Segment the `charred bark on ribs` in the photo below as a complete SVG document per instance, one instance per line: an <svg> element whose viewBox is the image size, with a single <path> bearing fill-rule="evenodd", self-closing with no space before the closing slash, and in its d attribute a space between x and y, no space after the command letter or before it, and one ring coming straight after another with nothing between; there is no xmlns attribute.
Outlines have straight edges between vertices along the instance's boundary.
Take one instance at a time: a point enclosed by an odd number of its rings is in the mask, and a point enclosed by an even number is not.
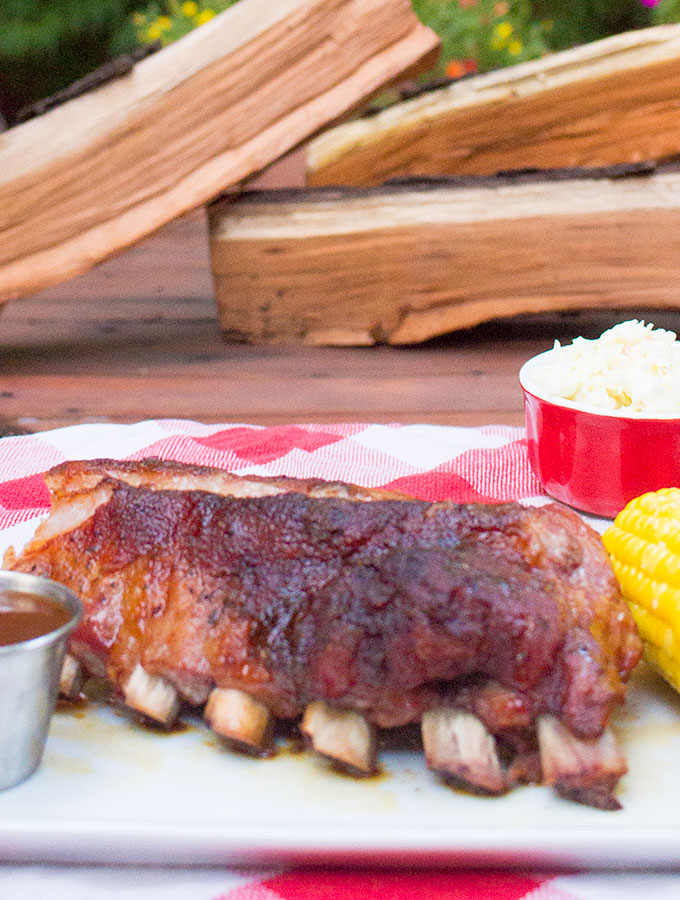
<svg viewBox="0 0 680 900"><path fill-rule="evenodd" d="M377 498L372 492L346 485L278 479L239 478L219 471L152 462L124 464L102 461L61 466L46 476L53 495L53 512L13 568L47 575L76 589L85 603L85 618L72 639L71 653L93 671L106 674L130 705L166 722L176 715L178 697L206 708L206 717L215 729L240 746L260 752L269 750L272 718L302 718L301 727L315 749L359 773L375 768L375 729L422 722L425 754L430 767L483 792L498 793L525 779L553 783L562 794L605 808L618 807L613 791L626 763L607 725L612 708L624 698L625 682L640 654L639 641L598 536L573 513L554 506L537 509L511 504L488 506Z"/></svg>

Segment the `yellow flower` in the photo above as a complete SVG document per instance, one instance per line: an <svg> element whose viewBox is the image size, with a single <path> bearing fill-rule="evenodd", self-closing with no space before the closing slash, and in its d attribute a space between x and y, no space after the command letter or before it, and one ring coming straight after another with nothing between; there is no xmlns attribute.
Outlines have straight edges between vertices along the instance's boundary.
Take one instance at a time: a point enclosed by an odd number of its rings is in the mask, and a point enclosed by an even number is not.
<svg viewBox="0 0 680 900"><path fill-rule="evenodd" d="M185 17L190 18L194 16L198 13L198 4L192 0L186 0L182 4L182 12Z"/></svg>
<svg viewBox="0 0 680 900"><path fill-rule="evenodd" d="M507 42L513 31L512 26L509 22L503 22L495 26L492 33L491 43L491 47L496 50L500 50L506 46Z"/></svg>
<svg viewBox="0 0 680 900"><path fill-rule="evenodd" d="M156 22L157 26L162 31L166 31L172 28L172 21L169 16L163 15L158 18Z"/></svg>
<svg viewBox="0 0 680 900"><path fill-rule="evenodd" d="M140 27L146 24L147 19L143 13L139 12L135 12L133 15L133 22L136 26Z"/></svg>
<svg viewBox="0 0 680 900"><path fill-rule="evenodd" d="M154 21L148 28L146 32L147 39L152 42L160 39L162 34L162 30L159 26L157 21Z"/></svg>
<svg viewBox="0 0 680 900"><path fill-rule="evenodd" d="M196 24L201 25L205 23L214 18L216 14L214 10L206 9L200 12L196 17Z"/></svg>
<svg viewBox="0 0 680 900"><path fill-rule="evenodd" d="M523 48L522 41L517 38L509 43L508 47L508 51L511 55L516 56L521 54Z"/></svg>

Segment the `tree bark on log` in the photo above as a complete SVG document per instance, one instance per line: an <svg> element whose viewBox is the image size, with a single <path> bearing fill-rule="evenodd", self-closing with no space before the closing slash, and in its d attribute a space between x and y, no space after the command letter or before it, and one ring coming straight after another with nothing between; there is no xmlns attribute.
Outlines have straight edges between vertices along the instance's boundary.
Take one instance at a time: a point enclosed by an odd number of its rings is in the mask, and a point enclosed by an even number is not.
<svg viewBox="0 0 680 900"><path fill-rule="evenodd" d="M130 73L0 134L0 302L31 293L83 272L190 209L200 205L261 170L332 121L338 120L385 84L422 61L429 63L438 45L437 36L418 21L408 0L243 0L208 23L134 66Z"/></svg>
<svg viewBox="0 0 680 900"><path fill-rule="evenodd" d="M657 170L643 166L392 184L372 189L316 189L246 193L233 203L220 202L209 208L212 266L222 327L229 337L256 342L300 340L313 345L411 344L492 319L526 313L597 308L680 307L680 166L668 165Z"/></svg>
<svg viewBox="0 0 680 900"><path fill-rule="evenodd" d="M669 158L680 152L680 23L626 33L530 62L457 82L396 105L374 116L339 125L312 140L305 149L308 184L313 186L344 185L371 186L401 176L484 174L523 168L589 167Z"/></svg>

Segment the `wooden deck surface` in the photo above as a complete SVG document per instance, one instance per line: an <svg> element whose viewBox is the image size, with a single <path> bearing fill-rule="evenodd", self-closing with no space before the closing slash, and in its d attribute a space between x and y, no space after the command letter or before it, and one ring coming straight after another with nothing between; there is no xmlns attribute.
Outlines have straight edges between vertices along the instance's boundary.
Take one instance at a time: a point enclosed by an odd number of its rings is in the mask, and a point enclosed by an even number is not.
<svg viewBox="0 0 680 900"><path fill-rule="evenodd" d="M130 422L153 417L189 418L207 422L244 422L262 424L335 421L426 422L456 425L523 424L522 398L516 375L522 363L532 355L550 347L554 339L568 340L580 333L592 337L622 318L642 317L663 327L680 328L680 312L656 311L596 312L525 317L491 323L413 347L311 348L296 346L252 346L225 342L220 334L213 297L203 214L196 214L176 222L127 253L105 263L84 276L38 296L8 304L0 316L0 423L5 433L39 430L83 422Z"/></svg>

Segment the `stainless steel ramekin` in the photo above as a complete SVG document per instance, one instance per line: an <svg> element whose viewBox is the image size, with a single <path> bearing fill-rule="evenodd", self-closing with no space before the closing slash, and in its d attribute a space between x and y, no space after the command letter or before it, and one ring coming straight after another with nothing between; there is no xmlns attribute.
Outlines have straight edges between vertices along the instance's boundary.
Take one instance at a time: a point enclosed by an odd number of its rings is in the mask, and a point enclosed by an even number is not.
<svg viewBox="0 0 680 900"><path fill-rule="evenodd" d="M49 726L56 704L61 670L66 650L67 637L83 615L81 601L69 588L43 577L18 572L0 571L0 592L8 591L46 598L64 607L70 615L69 621L57 629L38 637L0 647L0 790L15 786L30 776L38 767L42 758Z"/></svg>

